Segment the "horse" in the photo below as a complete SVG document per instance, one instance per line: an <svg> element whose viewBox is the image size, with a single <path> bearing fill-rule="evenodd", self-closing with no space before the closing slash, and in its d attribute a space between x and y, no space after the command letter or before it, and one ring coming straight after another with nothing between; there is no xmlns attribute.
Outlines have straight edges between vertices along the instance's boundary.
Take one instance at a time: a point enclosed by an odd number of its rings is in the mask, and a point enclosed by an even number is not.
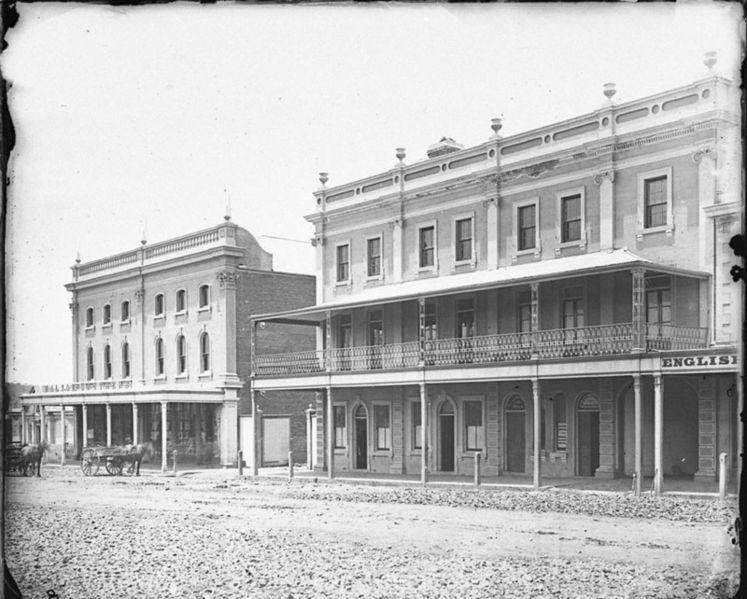
<svg viewBox="0 0 747 599"><path fill-rule="evenodd" d="M41 462L45 452L49 449L49 445L44 439L38 444L34 444L24 445L21 449L21 461L27 470L30 464L32 476L36 469L36 475L40 478Z"/></svg>
<svg viewBox="0 0 747 599"><path fill-rule="evenodd" d="M140 465L144 457L151 458L154 452L154 445L150 440L142 443L127 446L127 460L130 464L128 472L139 477Z"/></svg>

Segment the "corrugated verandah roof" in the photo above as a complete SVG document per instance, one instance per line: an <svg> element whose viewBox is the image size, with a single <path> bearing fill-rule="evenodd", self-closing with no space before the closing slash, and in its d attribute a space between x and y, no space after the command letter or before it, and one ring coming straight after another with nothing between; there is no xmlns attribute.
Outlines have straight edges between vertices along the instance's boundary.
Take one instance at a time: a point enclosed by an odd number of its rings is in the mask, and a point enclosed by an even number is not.
<svg viewBox="0 0 747 599"><path fill-rule="evenodd" d="M495 287L513 285L524 281L529 282L614 271L639 266L658 271L699 278L708 278L708 273L687 270L660 264L636 255L624 248L605 252L599 252L507 266L492 270L482 270L456 274L436 276L367 288L349 296L340 296L322 304L285 312L254 315L252 320L279 321L315 321L324 311L395 302L416 298L483 290Z"/></svg>

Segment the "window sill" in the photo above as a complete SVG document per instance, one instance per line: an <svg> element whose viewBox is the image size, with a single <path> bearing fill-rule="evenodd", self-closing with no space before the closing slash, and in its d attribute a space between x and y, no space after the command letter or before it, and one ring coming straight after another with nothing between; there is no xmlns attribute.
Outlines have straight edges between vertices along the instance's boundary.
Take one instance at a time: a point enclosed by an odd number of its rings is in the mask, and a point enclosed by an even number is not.
<svg viewBox="0 0 747 599"><path fill-rule="evenodd" d="M531 248L523 250L517 250L512 256L512 261L515 262L517 261L519 257L532 255L536 259L541 259L541 247L534 247L536 248Z"/></svg>
<svg viewBox="0 0 747 599"><path fill-rule="evenodd" d="M419 275L437 275L438 273L438 268L435 266L430 266L426 267L419 267L417 271L418 276Z"/></svg>
<svg viewBox="0 0 747 599"><path fill-rule="evenodd" d="M393 450L389 449L376 449L371 452L372 457L373 456L380 457L390 457Z"/></svg>
<svg viewBox="0 0 747 599"><path fill-rule="evenodd" d="M181 317L185 317L187 316L187 312L186 310L182 310L174 313L174 317L176 318Z"/></svg>
<svg viewBox="0 0 747 599"><path fill-rule="evenodd" d="M662 225L664 226L651 227L647 228L639 229L635 237L640 240L646 235L651 234L664 232L667 237L672 237L674 228L672 225Z"/></svg>
<svg viewBox="0 0 747 599"><path fill-rule="evenodd" d="M153 316L153 320L154 324L163 324L165 320L165 315L163 314L158 314L160 315L155 315Z"/></svg>
<svg viewBox="0 0 747 599"><path fill-rule="evenodd" d="M379 282L383 281L383 275L379 274L381 275L377 275L367 276L366 281L367 283L374 282Z"/></svg>
<svg viewBox="0 0 747 599"><path fill-rule="evenodd" d="M161 384L166 382L166 376L164 375L159 375L155 377L154 378L154 383L157 384Z"/></svg>
<svg viewBox="0 0 747 599"><path fill-rule="evenodd" d="M175 381L180 382L188 381L189 377L189 375L184 373L182 373L175 376Z"/></svg>
<svg viewBox="0 0 747 599"><path fill-rule="evenodd" d="M84 330L87 333L94 333L95 331L95 325L89 325L85 327Z"/></svg>
<svg viewBox="0 0 747 599"><path fill-rule="evenodd" d="M102 326L102 331L107 330L111 330L112 328L112 323L110 322L106 323L103 323Z"/></svg>
<svg viewBox="0 0 747 599"><path fill-rule="evenodd" d="M210 371L206 371L204 372L203 372L198 375L198 379L212 379L212 372Z"/></svg>
<svg viewBox="0 0 747 599"><path fill-rule="evenodd" d="M198 312L207 312L211 311L211 306L207 305L209 306L201 306L198 308Z"/></svg>
<svg viewBox="0 0 747 599"><path fill-rule="evenodd" d="M124 320L120 321L120 326L129 326L131 323L130 319L126 319L128 320Z"/></svg>
<svg viewBox="0 0 747 599"><path fill-rule="evenodd" d="M335 287L348 287L351 285L351 281L350 280L347 280L343 281L336 281L335 283Z"/></svg>
<svg viewBox="0 0 747 599"><path fill-rule="evenodd" d="M466 267L475 268L476 264L476 260L463 260L461 261L455 261L454 264L454 269L462 268Z"/></svg>

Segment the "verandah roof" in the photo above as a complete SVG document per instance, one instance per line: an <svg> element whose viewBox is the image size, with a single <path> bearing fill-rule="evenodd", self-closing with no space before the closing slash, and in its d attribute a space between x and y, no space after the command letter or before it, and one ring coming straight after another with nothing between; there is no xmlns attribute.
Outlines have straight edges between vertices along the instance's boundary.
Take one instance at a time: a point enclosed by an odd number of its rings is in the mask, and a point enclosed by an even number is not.
<svg viewBox="0 0 747 599"><path fill-rule="evenodd" d="M456 274L436 276L367 288L349 296L340 296L322 304L285 312L254 315L251 320L303 324L317 322L325 317L326 311L396 302L417 298L477 291L498 287L512 286L522 282L536 282L629 269L638 266L654 271L704 279L708 278L708 273L688 270L660 264L636 255L625 249L612 250L513 265L491 270L482 270Z"/></svg>

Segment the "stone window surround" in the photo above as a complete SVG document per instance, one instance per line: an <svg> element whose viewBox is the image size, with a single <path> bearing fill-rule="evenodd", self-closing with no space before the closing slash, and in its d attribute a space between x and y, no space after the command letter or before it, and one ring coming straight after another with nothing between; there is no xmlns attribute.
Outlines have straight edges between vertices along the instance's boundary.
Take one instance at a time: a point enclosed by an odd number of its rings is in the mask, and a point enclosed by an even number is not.
<svg viewBox="0 0 747 599"><path fill-rule="evenodd" d="M637 230L636 237L639 241L645 235L655 233L664 232L668 238L673 234L674 228L673 214L672 173L672 166L638 173L637 178L637 217L636 224ZM653 179L665 176L667 181L666 189L667 197L666 220L666 225L645 228L645 184L647 180Z"/></svg>

